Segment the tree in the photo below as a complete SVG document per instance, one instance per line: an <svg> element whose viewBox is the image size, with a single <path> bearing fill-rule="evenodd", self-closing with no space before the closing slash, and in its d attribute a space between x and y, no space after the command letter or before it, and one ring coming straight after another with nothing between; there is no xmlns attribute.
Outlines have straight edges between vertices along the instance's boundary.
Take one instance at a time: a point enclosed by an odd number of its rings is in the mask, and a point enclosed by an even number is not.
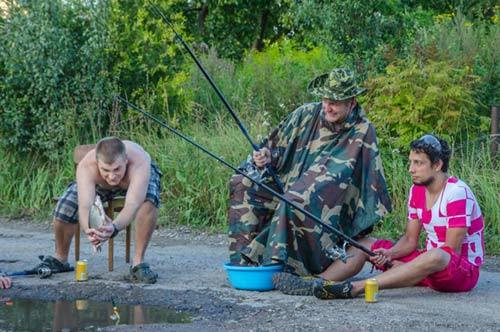
<svg viewBox="0 0 500 332"><path fill-rule="evenodd" d="M91 137L104 131L107 125L107 109L112 88L112 81L109 76L109 63L104 51L107 40L106 31L102 30L102 19L106 19L106 2L102 1L95 4L86 1L40 0L38 1L8 2L8 15L2 22L0 29L0 106L0 139L3 146L7 149L22 153L36 152L43 157L53 160L57 159L64 150L64 146L78 138Z"/></svg>
<svg viewBox="0 0 500 332"><path fill-rule="evenodd" d="M371 62L375 54L380 54L375 59L386 57L394 58L394 54L403 49L406 43L416 29L425 22L429 22L431 18L429 14L414 8L410 11L409 7L397 0L388 1L384 0L353 0L349 1L337 0L328 1L318 0L305 0L294 2L284 23L288 25L294 38L301 40L301 44L326 46L335 53L351 55L354 63L362 70ZM380 68L385 67L386 61L376 65Z"/></svg>
<svg viewBox="0 0 500 332"><path fill-rule="evenodd" d="M271 42L283 35L284 30L279 23L281 16L288 11L290 0L279 0L275 1L257 0L252 1L236 0L198 0L189 2L183 10L188 22L197 22L196 29L190 28L190 32L198 43L204 43L216 49L219 55L240 60L244 52L251 49L262 50L267 41ZM196 26L189 23L185 26Z"/></svg>

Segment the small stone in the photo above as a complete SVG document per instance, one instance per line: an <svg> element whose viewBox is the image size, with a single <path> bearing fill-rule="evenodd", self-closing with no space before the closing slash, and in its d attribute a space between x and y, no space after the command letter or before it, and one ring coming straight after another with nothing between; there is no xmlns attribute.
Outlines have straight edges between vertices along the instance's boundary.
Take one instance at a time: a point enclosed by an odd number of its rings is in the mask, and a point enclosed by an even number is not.
<svg viewBox="0 0 500 332"><path fill-rule="evenodd" d="M302 309L304 307L304 303L302 302L298 302L294 305L294 309L297 310Z"/></svg>

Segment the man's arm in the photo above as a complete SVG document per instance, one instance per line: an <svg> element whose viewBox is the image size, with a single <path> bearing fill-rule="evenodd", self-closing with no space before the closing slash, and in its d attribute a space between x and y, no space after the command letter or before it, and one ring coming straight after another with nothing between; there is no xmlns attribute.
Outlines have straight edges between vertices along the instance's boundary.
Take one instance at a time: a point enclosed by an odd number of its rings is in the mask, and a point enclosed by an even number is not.
<svg viewBox="0 0 500 332"><path fill-rule="evenodd" d="M465 227L460 227L456 228L448 228L446 232L446 240L444 246L447 246L451 248L460 256L461 254L461 250L462 244L467 232L467 228Z"/></svg>
<svg viewBox="0 0 500 332"><path fill-rule="evenodd" d="M405 233L392 248L388 249L375 249L376 256L370 259L375 265L379 266L383 266L385 263L405 256L416 250L418 246L418 242L420 231L422 227L419 220L415 219L408 221Z"/></svg>
<svg viewBox="0 0 500 332"><path fill-rule="evenodd" d="M78 206L79 222L81 228L86 234L89 228L89 218L90 210L95 199L95 172L98 170L93 170L91 166L87 161L83 161L78 164L76 173L78 196Z"/></svg>
<svg viewBox="0 0 500 332"><path fill-rule="evenodd" d="M117 229L121 230L127 227L133 220L137 212L144 202L146 197L147 190L149 182L151 167L151 161L149 155L146 154L143 161L134 165L129 171L130 181L125 200L125 203L123 208L113 222Z"/></svg>
<svg viewBox="0 0 500 332"><path fill-rule="evenodd" d="M408 221L405 233L391 249L389 249L389 253L392 259L395 259L403 257L409 254L417 249L419 236L422 227L419 220L411 220Z"/></svg>

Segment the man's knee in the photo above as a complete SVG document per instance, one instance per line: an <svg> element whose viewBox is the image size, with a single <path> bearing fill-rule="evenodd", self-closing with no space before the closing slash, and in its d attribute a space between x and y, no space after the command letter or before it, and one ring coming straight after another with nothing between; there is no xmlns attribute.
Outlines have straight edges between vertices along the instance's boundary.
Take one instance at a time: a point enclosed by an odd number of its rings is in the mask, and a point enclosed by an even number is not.
<svg viewBox="0 0 500 332"><path fill-rule="evenodd" d="M369 249L371 249L372 245L377 241L377 239L369 236L367 235L363 235L361 236L356 238L357 243L358 242L366 248Z"/></svg>
<svg viewBox="0 0 500 332"><path fill-rule="evenodd" d="M145 201L141 206L137 214L137 218L136 218L139 222L142 220L152 221L156 221L157 220L158 210L156 206L151 202L149 201Z"/></svg>
<svg viewBox="0 0 500 332"><path fill-rule="evenodd" d="M230 192L231 196L235 193L237 193L245 191L249 189L252 185L251 181L244 177L244 176L240 174L236 174L231 177L229 185Z"/></svg>
<svg viewBox="0 0 500 332"><path fill-rule="evenodd" d="M451 257L448 253L440 249L436 248L437 249L432 249L421 255L423 263L428 268L433 271L440 271L446 268L449 263Z"/></svg>
<svg viewBox="0 0 500 332"><path fill-rule="evenodd" d="M66 228L74 227L78 224L78 220L72 220L74 219L69 220L68 218L68 220L55 217L53 219L53 223L54 227Z"/></svg>

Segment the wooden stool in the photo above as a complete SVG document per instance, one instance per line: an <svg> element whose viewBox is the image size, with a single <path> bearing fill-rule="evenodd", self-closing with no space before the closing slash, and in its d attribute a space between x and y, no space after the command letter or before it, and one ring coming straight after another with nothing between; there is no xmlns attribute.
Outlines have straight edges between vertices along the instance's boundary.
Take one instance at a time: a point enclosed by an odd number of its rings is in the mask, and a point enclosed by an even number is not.
<svg viewBox="0 0 500 332"><path fill-rule="evenodd" d="M105 204L105 214L112 220L115 212L120 212L124 205L125 201L125 197L115 197L114 199L106 203ZM89 151L95 148L95 144L88 145L80 145L74 148L73 158L75 165L75 169L78 164ZM113 272L114 264L114 239L108 239L108 270ZM125 259L126 263L130 263L130 254L131 232L131 225L129 224L126 229L126 248ZM80 257L80 226L77 222L75 233L75 260L78 261Z"/></svg>

